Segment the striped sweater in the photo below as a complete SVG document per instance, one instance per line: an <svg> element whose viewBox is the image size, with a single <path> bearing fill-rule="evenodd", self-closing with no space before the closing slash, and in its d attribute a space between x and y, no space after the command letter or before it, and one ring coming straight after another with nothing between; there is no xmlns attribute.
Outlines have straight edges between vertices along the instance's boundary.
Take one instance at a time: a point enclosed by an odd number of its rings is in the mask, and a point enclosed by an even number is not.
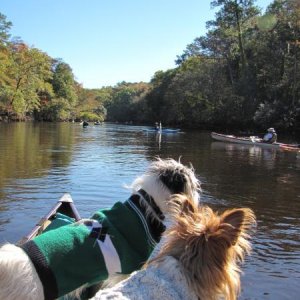
<svg viewBox="0 0 300 300"><path fill-rule="evenodd" d="M91 219L82 221L50 230L21 246L31 259L43 284L45 299L50 300L63 296L85 284L92 285L106 279L113 274L128 274L140 268L148 258L159 239L164 229L163 223L145 217L145 208L140 203L141 198L147 200L144 193L133 194L125 203L117 202L112 208L97 211Z"/></svg>

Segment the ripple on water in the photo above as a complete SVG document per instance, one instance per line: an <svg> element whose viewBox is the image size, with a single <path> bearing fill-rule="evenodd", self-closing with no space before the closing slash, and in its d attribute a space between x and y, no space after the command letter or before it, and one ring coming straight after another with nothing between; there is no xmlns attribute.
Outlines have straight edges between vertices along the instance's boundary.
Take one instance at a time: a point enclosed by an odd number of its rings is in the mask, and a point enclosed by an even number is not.
<svg viewBox="0 0 300 300"><path fill-rule="evenodd" d="M300 246L299 242L300 234L299 218L300 214L300 178L299 174L300 160L292 153L265 150L261 148L240 146L227 143L216 143L211 140L209 133L200 131L187 131L183 134L159 136L142 132L144 127L113 124L106 124L85 129L77 124L27 124L0 124L0 241L15 241L27 233L33 226L65 192L70 192L82 217L88 217L96 210L113 205L117 201L125 201L131 193L122 186L129 184L144 171L149 161L155 155L177 158L182 157L182 161L191 162L201 179L203 192L201 198L203 204L207 204L220 211L234 207L251 207L257 216L258 224L257 229L253 237L253 249L252 256L248 257L243 265L242 292L240 299L267 299L278 300L299 298Z"/></svg>

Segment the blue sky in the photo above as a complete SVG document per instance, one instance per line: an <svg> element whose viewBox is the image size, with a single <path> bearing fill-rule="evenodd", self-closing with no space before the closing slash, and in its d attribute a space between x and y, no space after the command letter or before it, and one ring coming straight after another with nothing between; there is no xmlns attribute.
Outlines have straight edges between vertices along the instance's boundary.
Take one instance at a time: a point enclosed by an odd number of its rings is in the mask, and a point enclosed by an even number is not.
<svg viewBox="0 0 300 300"><path fill-rule="evenodd" d="M36 47L54 58L61 58L70 65L77 81L83 84L84 88L99 88L103 86L114 85L121 81L134 82L144 81L148 83L156 71L174 68L176 56L181 54L186 47L190 43L197 37L206 34L205 22L214 19L215 12L210 9L210 0L0 0L0 12L6 16L13 24L11 32L12 36L19 36L27 45ZM264 10L273 0L258 0L255 4Z"/></svg>

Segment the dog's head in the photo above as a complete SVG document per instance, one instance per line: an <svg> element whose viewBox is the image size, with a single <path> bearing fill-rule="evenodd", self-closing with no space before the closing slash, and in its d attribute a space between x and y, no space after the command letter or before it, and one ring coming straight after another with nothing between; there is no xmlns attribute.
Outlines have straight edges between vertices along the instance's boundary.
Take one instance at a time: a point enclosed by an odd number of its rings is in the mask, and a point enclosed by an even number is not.
<svg viewBox="0 0 300 300"><path fill-rule="evenodd" d="M145 173L134 181L131 186L134 193L141 189L143 190L154 199L155 203L164 215L167 211L168 207L168 201L173 194L184 194L191 199L198 205L200 198L199 194L200 190L200 183L195 174L192 166L186 166L181 163L172 159L162 159L158 158L151 163Z"/></svg>
<svg viewBox="0 0 300 300"><path fill-rule="evenodd" d="M240 269L238 265L251 250L250 237L249 233L256 223L254 214L252 210L247 208L241 208L229 210L220 215L216 214L208 207L201 207L182 195L175 195L170 198L173 202L171 215L174 219L173 226L165 231L164 242L157 257L151 261L157 263L166 256L171 256L177 259L181 266L188 283L199 299L216 299L222 296L226 299L236 299L240 289Z"/></svg>

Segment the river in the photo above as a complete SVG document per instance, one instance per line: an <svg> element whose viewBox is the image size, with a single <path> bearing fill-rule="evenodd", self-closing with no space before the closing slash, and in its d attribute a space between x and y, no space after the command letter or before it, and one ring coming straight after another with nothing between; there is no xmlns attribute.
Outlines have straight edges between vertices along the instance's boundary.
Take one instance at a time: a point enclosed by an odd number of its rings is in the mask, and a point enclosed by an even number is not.
<svg viewBox="0 0 300 300"><path fill-rule="evenodd" d="M186 131L181 133L160 135L143 131L146 127L112 124L94 125L84 128L76 123L0 123L0 242L15 242L27 233L33 226L65 192L70 193L82 217L88 217L97 209L110 206L117 201L125 201L130 193L124 186L129 184L144 171L154 156L178 158L185 164L191 162L202 183L202 203L207 204L218 210L235 207L251 207L257 216L258 226L253 238L253 251L251 256L247 258L243 267L241 299L298 299L300 290L300 161L295 152L267 149L251 146L214 142L207 131Z"/></svg>

